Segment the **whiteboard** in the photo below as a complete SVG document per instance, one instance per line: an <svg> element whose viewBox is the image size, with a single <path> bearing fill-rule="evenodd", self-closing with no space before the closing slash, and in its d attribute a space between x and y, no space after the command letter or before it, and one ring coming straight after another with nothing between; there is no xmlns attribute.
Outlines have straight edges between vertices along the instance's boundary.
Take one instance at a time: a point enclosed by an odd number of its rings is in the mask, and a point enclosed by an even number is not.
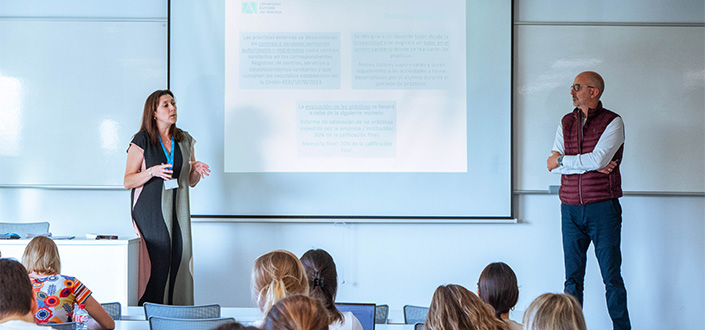
<svg viewBox="0 0 705 330"><path fill-rule="evenodd" d="M126 153L132 135L138 130L145 98L154 90L166 88L167 82L167 28L165 20L143 21L116 20L22 19L0 20L0 123L0 185L44 185L101 186L122 185Z"/></svg>
<svg viewBox="0 0 705 330"><path fill-rule="evenodd" d="M600 73L605 81L605 91L602 97L603 105L621 115L624 119L626 135L622 168L623 189L627 191L648 192L704 192L705 188L705 27L623 26L554 26L520 25L515 27L514 74L515 183L518 190L546 190L548 186L560 184L560 176L546 172L546 160L550 153L557 126L562 116L573 110L569 88L575 76L582 71L591 70Z"/></svg>

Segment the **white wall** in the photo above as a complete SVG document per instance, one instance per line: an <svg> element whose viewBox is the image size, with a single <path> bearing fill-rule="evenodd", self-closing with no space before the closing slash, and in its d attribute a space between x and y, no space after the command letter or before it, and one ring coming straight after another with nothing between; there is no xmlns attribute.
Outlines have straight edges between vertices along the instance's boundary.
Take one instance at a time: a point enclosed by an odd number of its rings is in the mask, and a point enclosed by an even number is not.
<svg viewBox="0 0 705 330"><path fill-rule="evenodd" d="M249 275L252 262L258 255L274 249L288 249L298 255L313 247L326 249L333 255L338 265L342 283L339 289L339 301L364 301L389 304L394 314L405 304L428 305L435 286L446 283L458 283L474 290L480 271L489 262L504 261L513 267L519 279L520 299L512 318L520 320L520 312L540 293L562 291L563 275L559 219L559 201L556 195L517 195L515 201L518 224L344 224L245 223L193 222L196 293L196 303L216 302L226 306L250 306ZM627 288L630 313L634 329L704 329L705 323L705 197L648 197L628 196L621 199L624 212L622 248L623 254L623 274ZM129 192L113 190L60 190L0 188L0 221L50 221L52 233L61 235L91 232L114 233L124 237L133 235L129 211ZM591 254L588 264L584 310L590 329L607 329L611 327L604 300L604 290L595 259ZM538 1L522 1L521 5L516 5L517 17L526 20L539 20L528 13L546 10ZM597 4L628 17L639 2L635 1L629 6L612 6L610 1L598 1ZM701 15L692 16L692 11L671 11L675 20L703 22ZM689 7L702 8L701 1L680 1ZM517 176L533 175L514 168ZM653 1L648 3L673 4L669 1ZM569 18L578 21L586 20L581 16ZM664 175L687 175L687 173L667 173ZM212 184L206 179L200 185ZM191 193L198 194L199 186ZM545 141L548 149L552 141ZM522 157L520 149L515 157Z"/></svg>

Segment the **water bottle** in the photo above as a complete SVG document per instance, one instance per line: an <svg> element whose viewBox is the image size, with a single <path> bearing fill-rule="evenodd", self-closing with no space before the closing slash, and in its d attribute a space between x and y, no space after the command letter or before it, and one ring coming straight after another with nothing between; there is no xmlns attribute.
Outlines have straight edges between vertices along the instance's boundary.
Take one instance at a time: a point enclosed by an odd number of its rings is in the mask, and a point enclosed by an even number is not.
<svg viewBox="0 0 705 330"><path fill-rule="evenodd" d="M73 317L73 321L78 323L77 324L75 329L78 330L87 330L88 328L88 323L91 318L91 317L85 309L85 305L83 304L78 304L77 307L74 312Z"/></svg>

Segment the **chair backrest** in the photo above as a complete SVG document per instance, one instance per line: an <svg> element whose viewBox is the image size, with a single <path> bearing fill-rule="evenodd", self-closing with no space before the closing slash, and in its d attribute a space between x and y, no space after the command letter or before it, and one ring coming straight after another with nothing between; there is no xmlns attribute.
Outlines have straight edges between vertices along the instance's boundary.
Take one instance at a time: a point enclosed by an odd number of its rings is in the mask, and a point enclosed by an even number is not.
<svg viewBox="0 0 705 330"><path fill-rule="evenodd" d="M78 323L76 322L68 322L64 323L56 323L38 324L42 326L50 327L56 330L75 330Z"/></svg>
<svg viewBox="0 0 705 330"><path fill-rule="evenodd" d="M49 222L43 222L21 223L10 223L2 222L0 225L0 234L11 233L15 233L19 235L23 238L27 238L29 233L30 234L36 235L41 234L45 234L49 233Z"/></svg>
<svg viewBox="0 0 705 330"><path fill-rule="evenodd" d="M416 323L414 326L414 330L423 330L424 323Z"/></svg>
<svg viewBox="0 0 705 330"><path fill-rule="evenodd" d="M428 307L415 306L411 305L405 305L403 308L405 324L409 324L424 323L426 319L429 309Z"/></svg>
<svg viewBox="0 0 705 330"><path fill-rule="evenodd" d="M383 305L376 305L375 308L375 324L387 324L388 320L389 306L385 304Z"/></svg>
<svg viewBox="0 0 705 330"><path fill-rule="evenodd" d="M351 312L360 322L362 326L363 330L374 330L375 324L375 304L369 303L336 303L336 308L341 312Z"/></svg>
<svg viewBox="0 0 705 330"><path fill-rule="evenodd" d="M149 325L151 330L210 330L223 324L235 322L235 319L231 317L225 318L188 319L153 316L149 318Z"/></svg>
<svg viewBox="0 0 705 330"><path fill-rule="evenodd" d="M104 309L111 317L114 320L121 320L121 313L122 315L121 304L118 302L111 302L109 303L102 303L100 304Z"/></svg>
<svg viewBox="0 0 705 330"><path fill-rule="evenodd" d="M221 307L217 304L190 306L183 306L165 305L153 303L144 303L145 316L147 320L153 316L182 319L205 319L220 318L221 312Z"/></svg>

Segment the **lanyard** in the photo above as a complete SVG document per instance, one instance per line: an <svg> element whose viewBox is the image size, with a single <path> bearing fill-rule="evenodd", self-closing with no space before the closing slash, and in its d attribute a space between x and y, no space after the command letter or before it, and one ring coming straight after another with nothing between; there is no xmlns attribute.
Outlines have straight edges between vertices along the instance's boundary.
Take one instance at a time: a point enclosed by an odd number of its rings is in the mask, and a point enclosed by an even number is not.
<svg viewBox="0 0 705 330"><path fill-rule="evenodd" d="M175 147L174 139L175 138L171 137L171 153L167 152L167 151L161 138L161 136L159 136L160 143L164 153L165 154L167 159L167 163L173 165L168 169L173 170L174 156L174 145Z"/></svg>

